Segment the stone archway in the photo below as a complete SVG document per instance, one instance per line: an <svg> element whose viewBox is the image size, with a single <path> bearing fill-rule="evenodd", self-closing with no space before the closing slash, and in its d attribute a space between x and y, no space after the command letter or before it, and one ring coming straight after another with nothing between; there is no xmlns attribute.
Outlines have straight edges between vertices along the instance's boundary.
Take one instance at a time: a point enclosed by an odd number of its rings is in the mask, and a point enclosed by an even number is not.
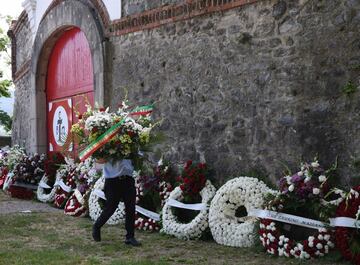
<svg viewBox="0 0 360 265"><path fill-rule="evenodd" d="M93 67L94 93L95 101L100 104L104 104L104 99L105 47L104 39L105 32L96 13L93 8L79 1L64 1L54 7L46 13L39 26L35 39L32 54L30 69L30 87L31 91L29 120L30 118L30 152L46 152L47 143L46 108L46 94L45 94L48 63L51 52L56 42L63 32L72 27L78 27L85 35L88 41L91 51Z"/></svg>

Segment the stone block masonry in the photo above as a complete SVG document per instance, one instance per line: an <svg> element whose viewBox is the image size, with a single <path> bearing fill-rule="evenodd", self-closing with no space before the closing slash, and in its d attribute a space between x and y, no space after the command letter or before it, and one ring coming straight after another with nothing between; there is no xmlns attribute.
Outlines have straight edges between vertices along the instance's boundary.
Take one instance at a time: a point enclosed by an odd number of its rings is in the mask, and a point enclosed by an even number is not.
<svg viewBox="0 0 360 265"><path fill-rule="evenodd" d="M184 162L188 159L201 160L212 166L220 183L228 178L256 170L264 171L274 181L281 176L284 170L284 164L295 170L301 160L311 160L317 155L324 166L329 166L339 156L339 177L343 183L351 182L351 177L359 174L360 149L360 103L359 96L360 77L360 0L334 0L330 1L308 0L265 0L261 1L239 0L147 1L124 1L124 18L110 22L99 0L57 0L49 9L39 28L38 37L43 41L38 46L36 56L40 56L45 36L53 36L55 24L60 26L65 20L80 26L89 36L94 58L105 58L94 63L95 89L103 97L105 105L117 106L127 90L131 101L138 104L156 102L155 118L164 119L160 129L169 137L161 148L172 161ZM30 146L31 138L25 133L32 125L27 116L26 98L32 93L42 94L45 89L32 87L35 83L28 82L29 75L35 75L18 64L16 85L18 96L15 107L16 118L13 131L13 143L24 143ZM17 45L28 42L24 33L23 41L19 39ZM25 62L26 52L16 58ZM47 76L44 70L37 77ZM61 11L66 8L69 12L64 15ZM70 10L83 10L83 14L76 12ZM343 89L352 84L353 89Z"/></svg>
<svg viewBox="0 0 360 265"><path fill-rule="evenodd" d="M359 43L360 1L263 1L221 13L214 13L175 23L169 23L153 30L111 37L112 79L112 88L109 99L112 106L116 105L124 94L125 87L133 101L155 101L160 118L164 119L161 129L169 136L165 149L174 162L190 158L203 160L213 166L220 180L256 169L266 172L274 180L281 176L285 164L295 168L301 160L313 159L317 155L326 164L332 164L339 155L341 180L346 183L356 171L350 162L360 154L356 147L360 142L358 126L360 119L358 111L359 105L357 92L350 97L341 92L343 87L350 79L359 87L359 71L353 69L359 63L360 49ZM139 14L138 19L149 13ZM116 23L114 30L121 30Z"/></svg>

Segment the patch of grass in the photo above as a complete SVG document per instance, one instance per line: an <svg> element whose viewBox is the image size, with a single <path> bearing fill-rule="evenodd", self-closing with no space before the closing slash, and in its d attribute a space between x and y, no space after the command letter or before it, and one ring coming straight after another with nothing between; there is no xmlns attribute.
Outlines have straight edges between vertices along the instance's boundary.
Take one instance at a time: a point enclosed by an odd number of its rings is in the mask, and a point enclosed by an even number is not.
<svg viewBox="0 0 360 265"><path fill-rule="evenodd" d="M107 226L102 227L102 242L94 242L91 238L91 231L92 221L86 218L75 218L67 216L60 212L54 213L35 213L26 215L18 214L0 215L0 265L4 264L34 264L38 265L47 264L91 264L148 265L189 264L204 265L213 264L217 265L224 264L266 264L270 265L281 264L304 264L296 260L281 258L269 258L270 256L256 249L226 247L217 244L213 241L184 241L162 234L137 231L136 236L144 245L138 248L129 247L123 243L125 232L123 225ZM311 264L338 264L333 260L313 260Z"/></svg>

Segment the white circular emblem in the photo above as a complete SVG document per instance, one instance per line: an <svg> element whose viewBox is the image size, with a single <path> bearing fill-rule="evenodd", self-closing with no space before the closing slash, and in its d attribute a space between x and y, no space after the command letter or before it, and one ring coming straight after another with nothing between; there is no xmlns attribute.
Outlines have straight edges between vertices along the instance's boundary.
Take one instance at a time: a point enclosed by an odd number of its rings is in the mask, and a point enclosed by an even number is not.
<svg viewBox="0 0 360 265"><path fill-rule="evenodd" d="M58 146L63 146L66 140L69 131L68 120L67 114L64 108L65 107L59 106L54 113L53 122L53 134L56 142Z"/></svg>

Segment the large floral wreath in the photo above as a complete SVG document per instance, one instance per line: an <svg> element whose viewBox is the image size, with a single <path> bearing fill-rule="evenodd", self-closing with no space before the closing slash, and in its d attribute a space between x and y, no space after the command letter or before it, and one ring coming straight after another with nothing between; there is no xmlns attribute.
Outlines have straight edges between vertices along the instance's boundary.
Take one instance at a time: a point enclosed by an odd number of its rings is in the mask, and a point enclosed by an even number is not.
<svg viewBox="0 0 360 265"><path fill-rule="evenodd" d="M337 225L335 234L336 238L336 244L339 249L344 257L355 264L360 265L360 226L356 228L352 227L338 226ZM359 223L360 217L360 186L357 186L350 191L345 200L342 201L336 211L336 216L341 218L345 217L347 220Z"/></svg>
<svg viewBox="0 0 360 265"><path fill-rule="evenodd" d="M217 243L229 246L238 247L251 247L254 243L254 231L256 220L255 218L246 216L246 214L253 208L260 208L264 203L264 196L271 191L266 184L256 178L244 177L239 177L230 180L217 191L211 203L209 214L209 226L214 239Z"/></svg>
<svg viewBox="0 0 360 265"><path fill-rule="evenodd" d="M76 188L75 177L75 172L76 166L73 160L68 158L65 158L66 164L61 166L59 170L57 171L56 176L56 184L55 182L56 190L55 195L54 206L58 208L64 208L66 203L72 194L75 188Z"/></svg>
<svg viewBox="0 0 360 265"><path fill-rule="evenodd" d="M49 180L47 175L45 174L40 181L37 190L37 199L42 202L47 203L49 202L50 203L54 201L55 199L55 195L57 188L53 186L52 187L48 185Z"/></svg>
<svg viewBox="0 0 360 265"><path fill-rule="evenodd" d="M136 176L136 189L137 193L136 202L136 213L135 228L140 230L159 231L161 227L160 216L159 212L161 211L175 184L175 179L170 162L161 159L155 168L152 176Z"/></svg>
<svg viewBox="0 0 360 265"><path fill-rule="evenodd" d="M316 221L320 219L325 221L329 220L327 215L326 217L327 207L321 203L328 191L328 186L327 182L329 175L334 168L326 171L320 167L318 161L313 161L315 162L302 164L300 171L292 176L288 175L280 180L280 189L281 193L269 199L267 204L267 208L277 212L273 214L279 216L283 216L281 220L296 220L292 225L267 218L261 219L259 233L261 242L268 253L275 255L305 259L313 258L323 256L328 253L330 249L334 247L334 240L332 231L328 230L323 222ZM305 223L310 224L311 230L299 227L298 225L304 226ZM299 215L307 216L306 220L302 219ZM288 219L286 215L287 214L293 214Z"/></svg>
<svg viewBox="0 0 360 265"><path fill-rule="evenodd" d="M201 190L199 194L202 198L201 203L205 205L204 209L201 210L191 222L187 223L179 223L177 216L173 214L172 207L167 202L163 208L162 213L162 221L163 227L161 231L167 234L172 235L178 238L183 239L195 239L200 238L203 233L208 227L208 221L209 205L211 200L215 194L216 190L209 180L206 182L205 187ZM184 199L183 192L180 187L176 187L170 194L169 199L173 199L178 201L182 201Z"/></svg>
<svg viewBox="0 0 360 265"><path fill-rule="evenodd" d="M104 188L105 181L104 177L100 177L96 182L93 189L90 194L89 201L89 212L90 218L94 221L96 221L100 215L102 211L102 206L104 202L106 199L103 192ZM118 224L124 222L125 218L125 210L124 203L120 202L117 209L107 222L107 224L112 225Z"/></svg>
<svg viewBox="0 0 360 265"><path fill-rule="evenodd" d="M96 181L101 175L101 171L95 168L95 162L93 158L89 158L82 163L77 164L74 173L74 177L76 185L76 188L74 192L70 197L67 202L64 209L64 213L71 216L78 217L86 216L88 211L88 200L91 190L94 185Z"/></svg>
<svg viewBox="0 0 360 265"><path fill-rule="evenodd" d="M60 165L65 163L64 157L59 153L54 153L50 158L46 159L44 163L44 167L45 173L41 179L38 185L37 192L37 199L42 202L47 203L51 203L55 200L55 196L57 189L57 188L54 184L56 180L56 175L58 168L59 170Z"/></svg>

